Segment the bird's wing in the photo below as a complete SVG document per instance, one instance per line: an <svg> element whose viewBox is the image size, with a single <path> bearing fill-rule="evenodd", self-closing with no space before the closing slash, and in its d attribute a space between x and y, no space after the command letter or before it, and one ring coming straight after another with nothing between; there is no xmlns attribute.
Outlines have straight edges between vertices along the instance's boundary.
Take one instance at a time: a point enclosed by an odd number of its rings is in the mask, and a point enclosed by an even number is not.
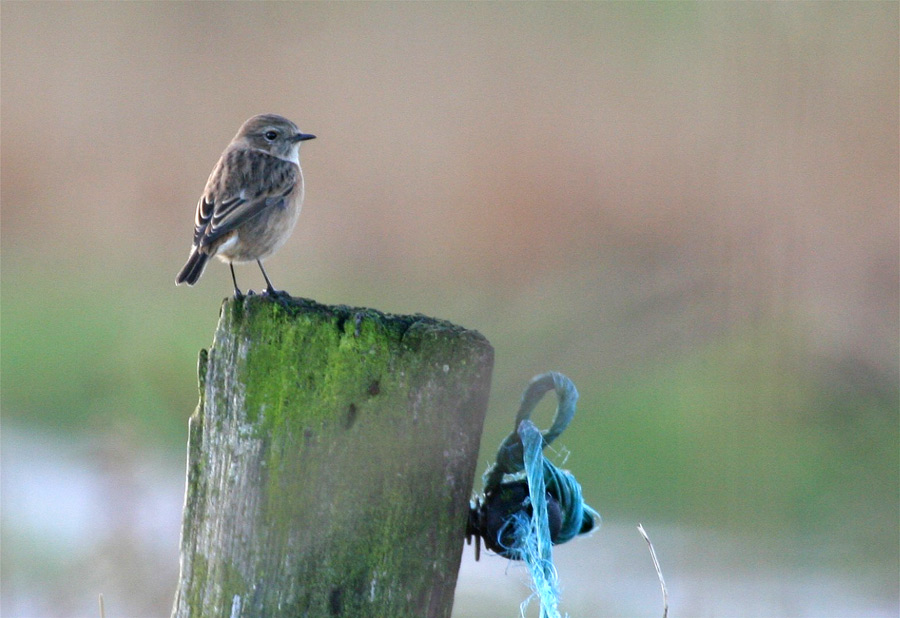
<svg viewBox="0 0 900 618"><path fill-rule="evenodd" d="M208 181L206 190L198 203L195 220L194 245L202 248L214 246L218 240L267 209L281 206L295 188L300 171L296 164L259 151L242 150L226 154L220 162Z"/></svg>

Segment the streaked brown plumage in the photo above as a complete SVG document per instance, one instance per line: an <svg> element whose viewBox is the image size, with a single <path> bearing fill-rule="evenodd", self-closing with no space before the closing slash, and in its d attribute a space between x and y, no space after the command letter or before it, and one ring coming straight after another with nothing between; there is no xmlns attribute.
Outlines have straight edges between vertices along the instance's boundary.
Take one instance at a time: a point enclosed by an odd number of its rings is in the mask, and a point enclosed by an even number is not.
<svg viewBox="0 0 900 618"><path fill-rule="evenodd" d="M291 234L300 212L304 195L304 185L299 160L300 141L314 139L314 135L301 133L294 123L279 115L265 114L251 118L244 123L213 169L196 210L193 243L188 261L176 277L176 284L186 283L191 286L200 278L210 257L215 256L230 264L236 297L241 296L234 273L233 263L257 261L266 281L266 292L274 295L275 291L262 265L262 261L280 248Z"/></svg>

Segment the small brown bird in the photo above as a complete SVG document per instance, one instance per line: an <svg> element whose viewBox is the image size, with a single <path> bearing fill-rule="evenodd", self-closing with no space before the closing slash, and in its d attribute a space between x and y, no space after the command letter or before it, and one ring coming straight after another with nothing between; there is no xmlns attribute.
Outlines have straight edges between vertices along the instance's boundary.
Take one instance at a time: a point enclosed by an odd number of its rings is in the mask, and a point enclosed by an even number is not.
<svg viewBox="0 0 900 618"><path fill-rule="evenodd" d="M304 197L304 184L299 159L300 142L315 139L315 135L302 133L294 123L278 114L265 114L255 116L246 121L221 156L208 179L204 192L197 206L193 242L189 259L176 277L176 284L194 285L202 274L210 257L215 256L230 265L236 299L243 297L236 281L233 264L256 261L267 283L265 294L277 294L262 265L262 261L283 245L295 227Z"/></svg>

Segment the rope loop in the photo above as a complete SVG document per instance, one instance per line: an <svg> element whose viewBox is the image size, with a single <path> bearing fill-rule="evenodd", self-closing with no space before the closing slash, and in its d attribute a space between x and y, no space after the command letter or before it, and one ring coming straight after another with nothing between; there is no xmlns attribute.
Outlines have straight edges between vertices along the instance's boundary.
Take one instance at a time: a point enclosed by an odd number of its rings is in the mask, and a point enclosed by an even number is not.
<svg viewBox="0 0 900 618"><path fill-rule="evenodd" d="M467 531L467 540L475 538L476 561L480 556L480 543L482 539L487 548L509 559L525 561L532 576L534 594L523 603L523 610L535 595L541 601L541 617L554 618L558 616L558 577L552 558L552 545L566 542L579 535L589 532L599 525L600 515L583 501L581 486L570 472L558 468L543 455L543 449L554 441L567 427L574 417L578 393L571 380L559 372L549 372L534 377L524 391L515 421L515 428L500 445L495 461L484 474L484 495L471 503ZM552 389L557 395L557 409L550 428L541 432L529 418L540 399Z"/></svg>

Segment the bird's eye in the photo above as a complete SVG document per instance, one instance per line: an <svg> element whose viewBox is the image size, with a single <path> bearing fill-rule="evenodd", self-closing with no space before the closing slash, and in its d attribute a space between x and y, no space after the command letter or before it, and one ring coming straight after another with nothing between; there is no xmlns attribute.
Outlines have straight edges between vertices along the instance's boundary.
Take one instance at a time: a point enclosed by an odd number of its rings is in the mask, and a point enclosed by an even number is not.
<svg viewBox="0 0 900 618"><path fill-rule="evenodd" d="M272 130L268 130L264 135L265 139L269 141L274 141L278 135L276 131Z"/></svg>

